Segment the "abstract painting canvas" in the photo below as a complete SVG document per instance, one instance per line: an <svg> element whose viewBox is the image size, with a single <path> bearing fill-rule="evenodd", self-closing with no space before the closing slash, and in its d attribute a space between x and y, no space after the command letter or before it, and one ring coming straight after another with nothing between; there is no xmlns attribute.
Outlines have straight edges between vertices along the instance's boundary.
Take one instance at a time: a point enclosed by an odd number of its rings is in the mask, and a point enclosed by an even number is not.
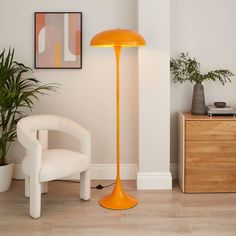
<svg viewBox="0 0 236 236"><path fill-rule="evenodd" d="M50 68L53 69L68 69L66 68L81 69L82 67L82 12L36 12L35 15L35 68L44 69Z"/></svg>

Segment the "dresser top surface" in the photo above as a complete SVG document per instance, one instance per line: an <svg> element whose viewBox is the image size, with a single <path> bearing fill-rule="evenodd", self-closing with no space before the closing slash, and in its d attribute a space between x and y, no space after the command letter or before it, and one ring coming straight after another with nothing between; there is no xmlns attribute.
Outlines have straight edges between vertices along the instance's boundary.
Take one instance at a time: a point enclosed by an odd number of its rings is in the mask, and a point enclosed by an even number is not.
<svg viewBox="0 0 236 236"><path fill-rule="evenodd" d="M236 121L236 117L234 116L213 116L211 117L207 115L194 115L189 112L187 113L180 113L184 115L186 121L187 120L210 120L208 121L213 120L232 120Z"/></svg>

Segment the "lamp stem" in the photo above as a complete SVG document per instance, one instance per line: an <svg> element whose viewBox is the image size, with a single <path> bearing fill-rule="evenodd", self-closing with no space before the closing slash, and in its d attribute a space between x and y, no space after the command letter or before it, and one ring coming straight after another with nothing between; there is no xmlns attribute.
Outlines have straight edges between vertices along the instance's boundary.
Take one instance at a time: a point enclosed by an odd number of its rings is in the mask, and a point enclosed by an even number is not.
<svg viewBox="0 0 236 236"><path fill-rule="evenodd" d="M121 46L114 46L115 53L116 57L116 158L117 164L116 166L117 170L117 174L116 178L119 179L120 179L120 62Z"/></svg>
<svg viewBox="0 0 236 236"><path fill-rule="evenodd" d="M116 177L116 181L112 192L110 195L106 196L99 201L99 204L104 207L110 209L116 209L118 210L127 209L135 206L138 202L136 199L130 196L124 192L122 184L120 177L120 73L119 69L120 63L120 56L122 47L120 46L114 46L115 53L116 57L116 160L117 164L116 166L117 170Z"/></svg>

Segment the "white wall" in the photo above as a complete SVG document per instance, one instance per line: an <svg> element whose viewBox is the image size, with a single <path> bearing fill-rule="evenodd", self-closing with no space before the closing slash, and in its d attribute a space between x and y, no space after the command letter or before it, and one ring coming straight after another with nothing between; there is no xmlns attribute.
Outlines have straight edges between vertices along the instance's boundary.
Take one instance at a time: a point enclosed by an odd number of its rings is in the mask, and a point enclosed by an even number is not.
<svg viewBox="0 0 236 236"><path fill-rule="evenodd" d="M146 38L147 46L140 49L139 54L139 170L137 182L139 189L170 189L172 185L170 171L170 78L169 67L170 53L169 6L169 0L149 0L147 5L147 0L139 0L139 31Z"/></svg>
<svg viewBox="0 0 236 236"><path fill-rule="evenodd" d="M88 44L92 36L99 31L110 28L121 27L137 29L137 5L141 2L134 0L60 0L56 1L42 0L24 0L20 1L8 0L1 0L0 15L0 49L10 46L15 47L17 59L33 67L33 43L34 39L33 30L33 12L38 11L83 11L83 70L36 70L35 75L44 83L57 82L62 84L59 94L53 94L41 98L41 102L34 109L34 113L53 113L68 116L90 130L93 136L93 163L115 163L115 59L112 49L92 48ZM142 10L143 25L146 31L141 32L147 38L147 42L151 48L147 47L148 57L142 58L152 63L147 66L148 70L143 73L146 78L152 67L153 74L160 75L163 68L163 61L158 59L150 60L149 56L159 50L159 55L165 56L165 49L171 38L171 56L175 57L181 52L188 52L199 59L203 66L203 70L208 70L216 68L228 68L236 74L236 30L234 22L236 22L236 0L170 0L171 35L166 36L169 27L167 5L169 1L153 0L146 1L142 0L140 6ZM130 48L123 51L121 63L121 86L122 90L121 99L121 127L122 163L136 163L138 154L138 117L137 50ZM150 161L143 159L142 171L149 171L145 164L149 162L153 172L158 164L154 161L161 156L165 156L167 162L159 163L160 170L166 170L169 158L168 153L168 123L168 118L164 119L168 106L169 79L152 81L155 85L159 82L155 96L145 98L150 110L161 109L148 119L154 122L161 121L154 130L159 136L153 136L152 145L157 147ZM182 85L171 83L170 103L171 107L171 162L177 162L177 112L191 110L192 85L187 83ZM232 105L236 105L235 87L236 81L223 87L219 84L210 82L204 83L205 87L206 102L211 103L217 100L223 100ZM50 146L65 145L76 149L76 144L67 142L56 134L52 134L54 139ZM17 144L12 149L10 155L15 162L19 162L23 153ZM145 156L145 149L140 148L140 153ZM145 139L141 137L140 141L146 143ZM158 15L164 18L158 20ZM144 24L151 19L150 23ZM161 140L163 134L165 138ZM153 15L157 17L152 19ZM145 132L149 132L147 128Z"/></svg>
<svg viewBox="0 0 236 236"><path fill-rule="evenodd" d="M175 57L182 52L189 52L191 56L196 57L202 64L203 71L220 68L228 68L236 75L236 29L235 25L236 19L236 0L171 0L171 56ZM188 111L191 109L192 89L193 85L187 83L185 84L177 84L171 83L171 162L177 162L177 111ZM215 101L226 101L228 104L236 107L236 98L235 94L236 88L236 80L224 87L218 83L210 82L204 82L206 103L207 104L213 103Z"/></svg>
<svg viewBox="0 0 236 236"><path fill-rule="evenodd" d="M124 28L136 29L137 15L137 4L135 0L77 0L60 0L56 1L46 0L23 0L19 1L11 0L1 0L0 5L0 27L1 31L0 42L0 50L7 46L15 47L17 59L32 67L34 54L33 50L34 34L34 11L83 11L83 70L36 70L35 74L38 79L44 83L56 82L61 84L60 94L53 94L41 98L41 102L35 106L34 113L51 113L66 116L76 121L86 128L91 132L93 141L92 148L92 163L115 163L115 57L112 48L91 48L89 45L90 40L94 34L106 29L119 27ZM121 154L121 161L124 163L136 163L137 159L138 141L137 129L138 125L137 78L137 50L129 48L123 50L121 61ZM22 150L15 144L11 151L10 155L15 162L19 162L22 156ZM51 146L57 146L62 144L76 149L76 144L63 143L65 140L60 141L58 136L54 134L55 142L51 142Z"/></svg>

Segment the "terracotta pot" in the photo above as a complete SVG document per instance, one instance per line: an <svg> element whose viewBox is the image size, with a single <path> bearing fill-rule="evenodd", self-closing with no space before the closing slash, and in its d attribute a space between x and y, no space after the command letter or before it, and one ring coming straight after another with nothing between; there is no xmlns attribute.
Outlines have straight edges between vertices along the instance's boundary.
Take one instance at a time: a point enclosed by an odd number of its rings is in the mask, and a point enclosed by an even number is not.
<svg viewBox="0 0 236 236"><path fill-rule="evenodd" d="M10 163L6 165L0 166L0 192L3 192L8 190L11 184L11 182L13 175L13 162Z"/></svg>
<svg viewBox="0 0 236 236"><path fill-rule="evenodd" d="M206 113L206 107L205 102L204 89L203 85L200 83L196 83L194 86L192 102L192 111L191 109L192 114L197 115L202 115Z"/></svg>

